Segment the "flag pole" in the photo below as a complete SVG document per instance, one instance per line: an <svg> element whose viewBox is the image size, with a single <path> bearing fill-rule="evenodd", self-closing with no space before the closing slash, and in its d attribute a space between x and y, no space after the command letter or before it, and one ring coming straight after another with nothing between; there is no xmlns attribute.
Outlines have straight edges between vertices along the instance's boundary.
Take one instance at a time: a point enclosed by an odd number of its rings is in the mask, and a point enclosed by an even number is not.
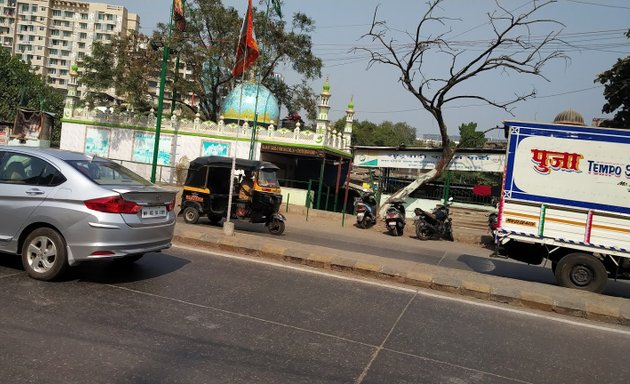
<svg viewBox="0 0 630 384"><path fill-rule="evenodd" d="M158 156L160 137L164 97L164 93L167 70L167 66L170 52L170 40L172 35L173 19L173 2L171 2L171 6L168 31L168 39L163 48L163 52L159 91L157 116L155 132L153 153L150 182L155 183L156 179L156 169Z"/></svg>
<svg viewBox="0 0 630 384"><path fill-rule="evenodd" d="M239 103L237 123L237 128L236 137L234 143L234 149L232 155L232 162L231 167L228 200L227 212L226 219L226 223L230 223L231 215L231 210L233 198L234 181L235 173L235 165L237 149L242 117L242 110L243 90L244 86L245 70L243 70L241 74L241 86L239 99ZM238 46L235 55L235 65L237 65L238 55ZM247 56L248 45L245 44L244 58ZM247 13L246 16L243 20L244 25L247 21ZM233 231L233 227L229 230ZM241 30L242 29L246 26L242 26Z"/></svg>
<svg viewBox="0 0 630 384"><path fill-rule="evenodd" d="M249 159L252 160L254 159L254 150L256 142L257 132L258 108L259 92L261 84L260 77L258 73L255 74L257 87L255 99L253 128L251 133L249 155ZM265 23L264 24L260 40L261 42L259 51L262 52L264 43L264 37L266 33L266 29L269 18L269 10L270 0L267 0ZM258 72L258 66L256 66L256 72Z"/></svg>

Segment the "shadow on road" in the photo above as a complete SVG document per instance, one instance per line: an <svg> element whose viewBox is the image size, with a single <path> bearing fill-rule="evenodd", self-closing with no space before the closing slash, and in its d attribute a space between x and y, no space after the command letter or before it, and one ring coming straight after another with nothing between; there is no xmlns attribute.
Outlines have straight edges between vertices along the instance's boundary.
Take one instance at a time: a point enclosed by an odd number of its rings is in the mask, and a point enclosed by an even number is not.
<svg viewBox="0 0 630 384"><path fill-rule="evenodd" d="M159 253L148 253L141 259L134 263L119 263L114 261L88 262L79 265L69 270L64 280L75 280L107 284L134 282L153 278L169 274L181 268L191 261L170 255L167 251Z"/></svg>
<svg viewBox="0 0 630 384"><path fill-rule="evenodd" d="M470 255L460 255L457 260L469 266L473 271L484 274L490 275L517 279L519 280L557 285L551 269L538 265L530 265L522 263L492 258L474 256ZM619 281L609 280L606 288L603 293L606 295L626 298L630 298L630 283L623 281Z"/></svg>

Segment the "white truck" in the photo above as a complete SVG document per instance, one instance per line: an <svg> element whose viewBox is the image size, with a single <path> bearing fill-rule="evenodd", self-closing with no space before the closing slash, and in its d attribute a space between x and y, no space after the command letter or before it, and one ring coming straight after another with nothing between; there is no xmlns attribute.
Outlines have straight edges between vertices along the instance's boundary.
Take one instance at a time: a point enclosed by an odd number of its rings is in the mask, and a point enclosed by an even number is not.
<svg viewBox="0 0 630 384"><path fill-rule="evenodd" d="M505 121L505 127L508 140L506 167L499 209L499 225L497 233L498 254L530 264L540 264L548 258L558 283L562 286L595 292L603 291L608 279L630 279L630 130L557 124Z"/></svg>

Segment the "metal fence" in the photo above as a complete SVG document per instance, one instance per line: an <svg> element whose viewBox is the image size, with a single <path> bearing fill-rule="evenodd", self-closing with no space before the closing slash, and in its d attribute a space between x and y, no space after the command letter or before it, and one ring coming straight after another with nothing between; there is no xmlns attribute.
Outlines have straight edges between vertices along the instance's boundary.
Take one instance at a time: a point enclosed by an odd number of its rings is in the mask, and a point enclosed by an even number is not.
<svg viewBox="0 0 630 384"><path fill-rule="evenodd" d="M473 193L473 186L469 185L455 184L451 184L447 186L443 183L427 183L423 185L410 194L410 198L415 198L435 200L440 200L444 198L445 190L447 188L448 197L453 197L453 201L462 203L482 205L486 205L490 206L494 204L494 199L498 196L500 192L498 188L492 188L492 194L488 196L484 196ZM387 178L384 184L383 193L388 194L392 194L408 185L413 181L391 178Z"/></svg>

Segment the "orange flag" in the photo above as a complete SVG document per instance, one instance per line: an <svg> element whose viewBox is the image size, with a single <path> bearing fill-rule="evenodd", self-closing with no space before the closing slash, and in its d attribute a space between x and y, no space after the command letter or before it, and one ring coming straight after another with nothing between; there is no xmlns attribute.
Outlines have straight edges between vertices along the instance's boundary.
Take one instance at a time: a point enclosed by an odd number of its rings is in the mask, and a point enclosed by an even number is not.
<svg viewBox="0 0 630 384"><path fill-rule="evenodd" d="M245 70L253 64L259 55L258 47L254 36L253 23L252 0L249 0L248 8L240 34L236 52L236 61L232 73L234 77L241 75Z"/></svg>
<svg viewBox="0 0 630 384"><path fill-rule="evenodd" d="M183 0L173 0L173 13L175 24L176 29L181 32L185 31L186 25L186 21L184 15L184 9Z"/></svg>

